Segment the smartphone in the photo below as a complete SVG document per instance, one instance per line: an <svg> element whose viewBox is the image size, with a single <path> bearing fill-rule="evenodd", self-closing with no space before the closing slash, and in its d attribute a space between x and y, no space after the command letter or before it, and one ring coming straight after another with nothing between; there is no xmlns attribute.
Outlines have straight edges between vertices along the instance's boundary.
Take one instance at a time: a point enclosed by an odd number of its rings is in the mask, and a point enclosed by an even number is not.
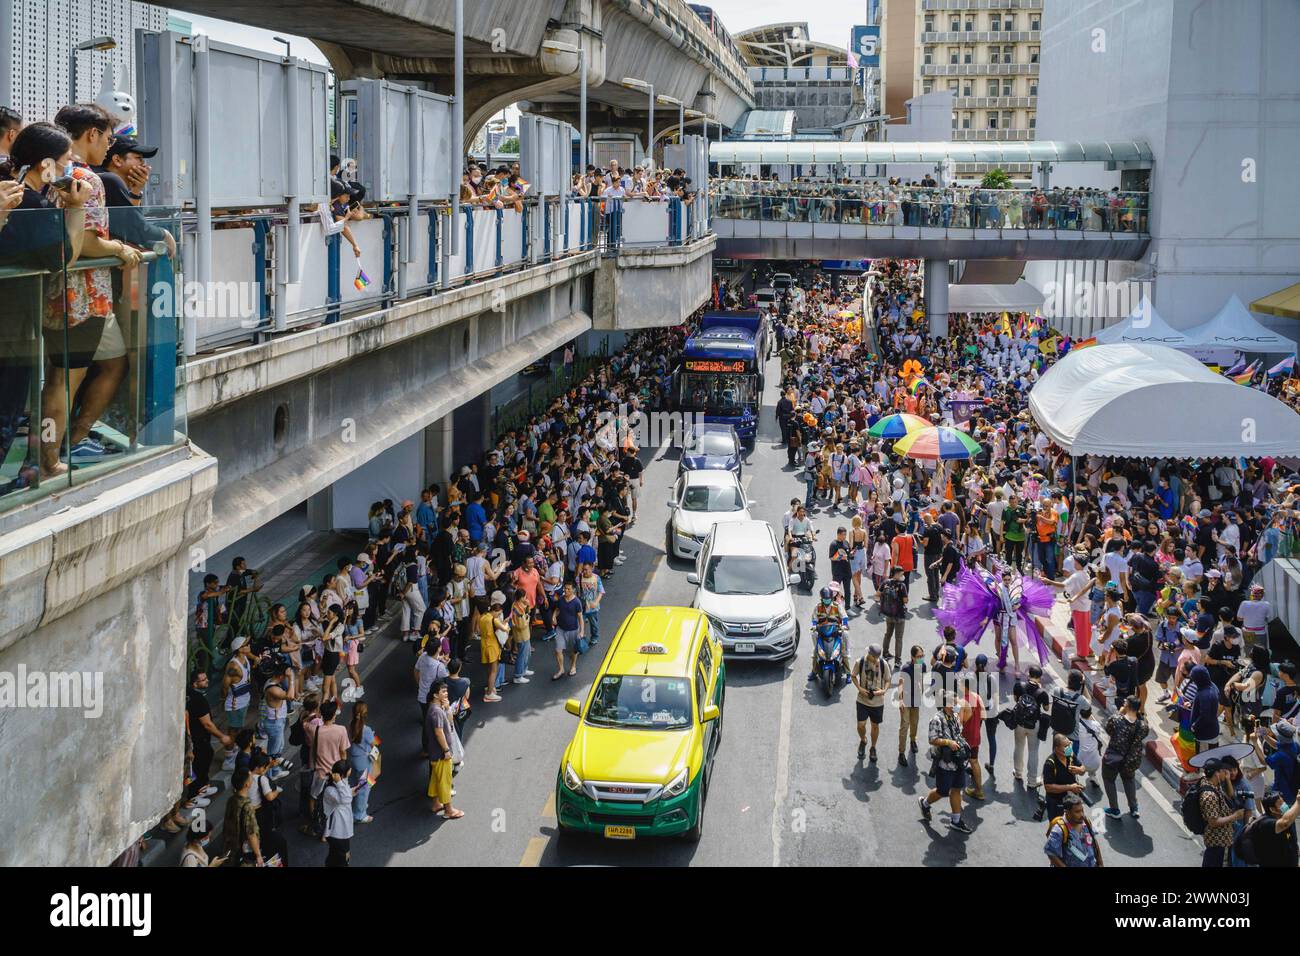
<svg viewBox="0 0 1300 956"><path fill-rule="evenodd" d="M14 181L22 184L31 168L31 165L25 165L18 170L14 178Z"/></svg>

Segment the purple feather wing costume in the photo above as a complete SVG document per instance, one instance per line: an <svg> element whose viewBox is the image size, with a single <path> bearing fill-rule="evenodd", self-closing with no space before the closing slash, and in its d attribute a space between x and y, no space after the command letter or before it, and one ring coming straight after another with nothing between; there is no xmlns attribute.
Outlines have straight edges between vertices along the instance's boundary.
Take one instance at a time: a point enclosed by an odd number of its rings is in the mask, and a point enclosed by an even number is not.
<svg viewBox="0 0 1300 956"><path fill-rule="evenodd" d="M956 643L960 646L978 642L991 622L997 625L995 632L1005 625L1005 612L998 590L1001 586L999 579L985 572L963 567L955 581L945 584L935 614L940 634L945 626L952 626L956 632ZM1017 575L1011 586L1011 595L1019 628L1031 649L1037 653L1040 663L1047 659L1047 647L1041 629L1035 618L1050 616L1054 595L1050 588L1035 579ZM1004 667L1007 647L999 647L999 667Z"/></svg>

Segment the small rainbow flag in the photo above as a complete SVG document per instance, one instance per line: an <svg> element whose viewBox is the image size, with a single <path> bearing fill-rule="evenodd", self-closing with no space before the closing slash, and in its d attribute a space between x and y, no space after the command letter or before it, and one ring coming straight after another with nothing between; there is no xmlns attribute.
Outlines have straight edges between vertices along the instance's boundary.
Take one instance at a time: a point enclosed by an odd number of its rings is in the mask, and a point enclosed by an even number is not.
<svg viewBox="0 0 1300 956"><path fill-rule="evenodd" d="M1093 346L1098 344L1095 336L1073 343L1071 350L1076 350Z"/></svg>
<svg viewBox="0 0 1300 956"><path fill-rule="evenodd" d="M1231 380L1240 385L1248 385L1253 379L1258 369L1260 363L1257 361L1246 368L1246 370L1236 375L1228 376Z"/></svg>
<svg viewBox="0 0 1300 956"><path fill-rule="evenodd" d="M365 274L364 270L359 269L353 284L357 291L363 291L367 288L371 281L369 277Z"/></svg>
<svg viewBox="0 0 1300 956"><path fill-rule="evenodd" d="M929 381L923 377L919 377L912 382L909 386L909 389L913 395L917 395L922 387L933 387Z"/></svg>

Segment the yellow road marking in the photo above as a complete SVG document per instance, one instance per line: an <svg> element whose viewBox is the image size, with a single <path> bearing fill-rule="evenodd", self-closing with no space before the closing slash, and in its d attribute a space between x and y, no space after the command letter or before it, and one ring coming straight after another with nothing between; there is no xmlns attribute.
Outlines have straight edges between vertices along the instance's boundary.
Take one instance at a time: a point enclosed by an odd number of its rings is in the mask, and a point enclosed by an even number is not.
<svg viewBox="0 0 1300 956"><path fill-rule="evenodd" d="M519 865L521 867L538 867L542 857L549 841L547 837L535 837L530 839Z"/></svg>
<svg viewBox="0 0 1300 956"><path fill-rule="evenodd" d="M540 814L544 820L555 820L556 816L556 808L554 790L548 794L547 800Z"/></svg>

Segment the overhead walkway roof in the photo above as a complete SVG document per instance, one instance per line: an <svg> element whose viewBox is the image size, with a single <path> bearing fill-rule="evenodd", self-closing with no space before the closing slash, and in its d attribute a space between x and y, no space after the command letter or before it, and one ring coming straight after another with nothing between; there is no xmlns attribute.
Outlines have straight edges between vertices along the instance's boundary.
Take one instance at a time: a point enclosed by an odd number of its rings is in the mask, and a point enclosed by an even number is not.
<svg viewBox="0 0 1300 956"><path fill-rule="evenodd" d="M998 142L845 142L828 140L820 142L800 141L721 141L710 144L710 161L726 164L743 163L783 164L836 163L845 164L938 163L950 158L953 162L977 162L998 164L1052 162L1115 162L1149 164L1153 162L1153 153L1145 141L1089 142L1058 141Z"/></svg>

